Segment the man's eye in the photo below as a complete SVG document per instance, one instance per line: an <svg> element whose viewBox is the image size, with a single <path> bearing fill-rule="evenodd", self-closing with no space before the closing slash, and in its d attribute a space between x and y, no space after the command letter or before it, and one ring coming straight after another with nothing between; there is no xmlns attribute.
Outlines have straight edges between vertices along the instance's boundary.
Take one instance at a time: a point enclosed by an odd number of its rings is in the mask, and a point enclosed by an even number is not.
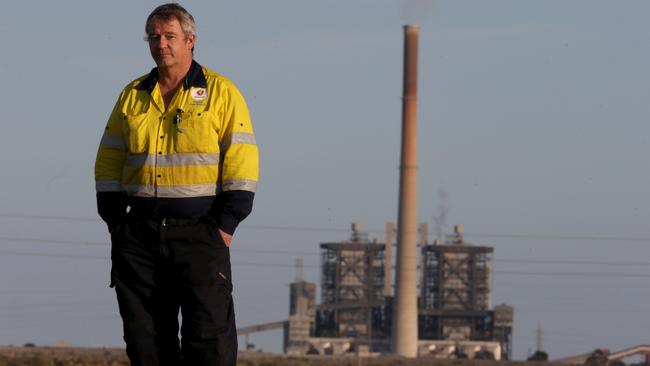
<svg viewBox="0 0 650 366"><path fill-rule="evenodd" d="M156 41L160 39L160 36L158 35L148 35L146 38L147 41Z"/></svg>

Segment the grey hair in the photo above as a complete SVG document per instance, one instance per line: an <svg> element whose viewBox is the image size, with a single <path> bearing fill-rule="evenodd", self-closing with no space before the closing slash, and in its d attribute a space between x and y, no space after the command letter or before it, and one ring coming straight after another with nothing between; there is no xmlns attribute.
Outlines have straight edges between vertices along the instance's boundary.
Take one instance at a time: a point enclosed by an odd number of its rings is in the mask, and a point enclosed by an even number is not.
<svg viewBox="0 0 650 366"><path fill-rule="evenodd" d="M193 17L187 10L177 3L168 3L159 6L153 10L146 20L145 29L145 33L148 37L149 34L151 23L155 20L159 19L167 21L176 18L179 22L186 38L192 35L196 35L196 25Z"/></svg>

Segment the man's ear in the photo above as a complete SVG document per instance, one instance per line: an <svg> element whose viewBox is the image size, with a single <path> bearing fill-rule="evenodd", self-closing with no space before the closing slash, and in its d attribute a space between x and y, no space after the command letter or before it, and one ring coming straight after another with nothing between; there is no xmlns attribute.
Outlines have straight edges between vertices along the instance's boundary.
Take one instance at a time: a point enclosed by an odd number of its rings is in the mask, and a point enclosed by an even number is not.
<svg viewBox="0 0 650 366"><path fill-rule="evenodd" d="M187 37L187 39L188 49L191 50L194 48L195 44L195 36L196 35L192 34L191 35Z"/></svg>

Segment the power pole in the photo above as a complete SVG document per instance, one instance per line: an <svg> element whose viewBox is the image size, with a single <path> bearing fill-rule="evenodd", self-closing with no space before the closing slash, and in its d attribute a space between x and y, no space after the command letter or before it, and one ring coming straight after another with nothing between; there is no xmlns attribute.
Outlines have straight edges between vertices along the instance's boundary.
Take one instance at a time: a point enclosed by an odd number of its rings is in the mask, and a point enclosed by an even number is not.
<svg viewBox="0 0 650 366"><path fill-rule="evenodd" d="M538 327L536 333L537 351L543 351L543 333L541 323L542 322L538 323Z"/></svg>
<svg viewBox="0 0 650 366"><path fill-rule="evenodd" d="M296 270L296 276L295 281L298 282L303 282L304 278L304 265L303 258L296 258L295 268Z"/></svg>

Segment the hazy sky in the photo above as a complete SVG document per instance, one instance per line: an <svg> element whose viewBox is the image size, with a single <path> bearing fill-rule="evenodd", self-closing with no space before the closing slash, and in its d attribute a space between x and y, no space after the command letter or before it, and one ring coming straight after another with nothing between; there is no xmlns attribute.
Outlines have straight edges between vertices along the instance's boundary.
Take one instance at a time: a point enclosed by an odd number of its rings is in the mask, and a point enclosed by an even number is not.
<svg viewBox="0 0 650 366"><path fill-rule="evenodd" d="M547 0L435 1L359 0L354 1L237 0L184 2L198 24L197 61L228 76L240 87L249 104L261 153L261 179L253 213L235 235L233 258L237 318L240 327L288 318L288 283L295 279L294 260L304 258L306 280L319 282L319 242L345 240L354 221L382 241L384 223L397 220L402 61L402 25L409 20L421 23L419 111L418 220L431 224L446 206L443 231L449 234L456 223L464 224L469 242L494 246L493 304L508 303L515 306L514 350L519 359L535 348L538 323L543 327L543 346L553 358L590 351L597 347L616 349L649 342L650 264L650 173L647 168L650 132L649 1ZM0 15L0 32L5 38L0 66L0 101L4 115L0 143L2 186L0 193L0 344L49 343L58 340L85 346L122 346L120 322L113 291L108 288L110 262L107 230L95 213L93 162L103 126L122 86L154 67L143 38L145 17L159 3L148 1L59 1L7 0ZM266 351L281 351L282 331L254 334L250 340Z"/></svg>

